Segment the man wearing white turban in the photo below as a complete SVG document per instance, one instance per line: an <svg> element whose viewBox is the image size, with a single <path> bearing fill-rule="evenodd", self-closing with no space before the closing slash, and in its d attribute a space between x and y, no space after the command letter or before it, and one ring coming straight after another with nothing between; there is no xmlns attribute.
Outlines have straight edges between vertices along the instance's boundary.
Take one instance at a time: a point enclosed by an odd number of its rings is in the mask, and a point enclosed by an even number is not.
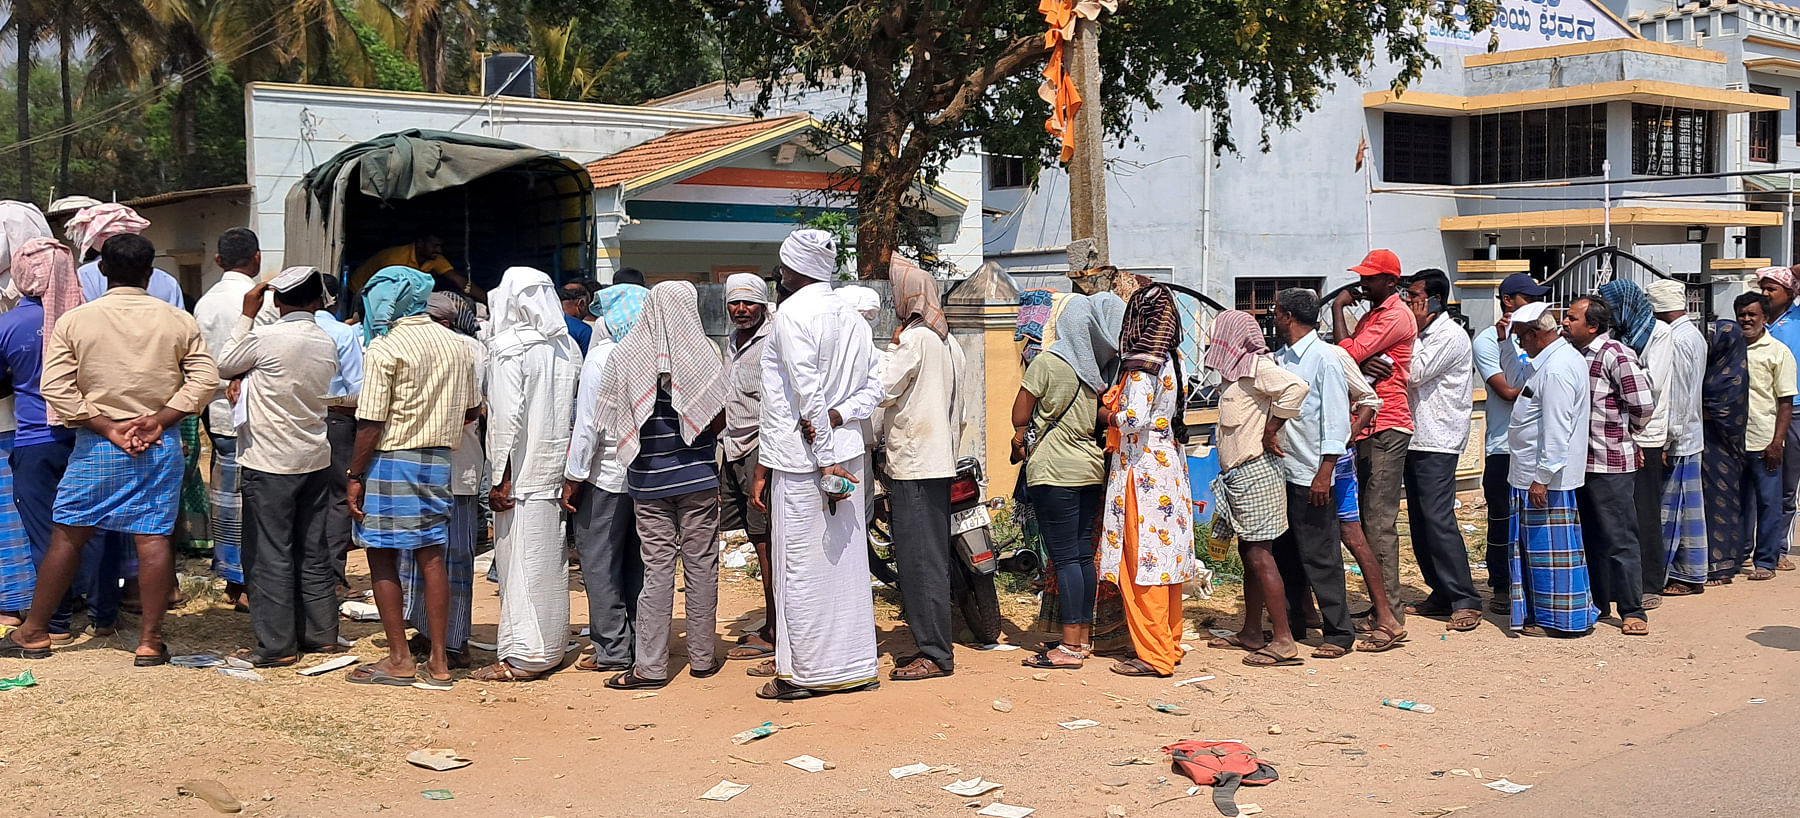
<svg viewBox="0 0 1800 818"><path fill-rule="evenodd" d="M824 285L836 268L836 245L825 231L800 230L783 242L780 284L789 294L776 314L763 354L758 473L752 493L760 504L764 487L768 490L772 540L769 573L774 577L776 640L774 661L751 670L751 675L775 677L756 694L764 699L795 700L823 694L873 689L879 685L877 645L867 561L864 501L855 486L866 478L862 426L843 420L870 411L881 394L872 331L850 305ZM818 433L803 434L803 423Z"/></svg>
<svg viewBox="0 0 1800 818"><path fill-rule="evenodd" d="M1687 287L1679 281L1661 278L1647 288L1651 308L1668 344L1668 375L1652 422L1665 422L1667 436L1661 453L1666 467L1656 493L1662 544L1667 552L1655 561L1647 553L1643 565L1645 594L1690 595L1702 591L1708 574L1708 541L1701 474L1701 457L1704 444L1701 395L1709 346L1696 323L1687 316ZM1651 495L1638 491L1640 506ZM1653 335L1649 352L1655 351L1657 335Z"/></svg>
<svg viewBox="0 0 1800 818"><path fill-rule="evenodd" d="M758 458L762 385L762 353L771 329L768 283L756 274L738 273L727 278L724 295L727 311L736 330L726 339L725 376L728 384L725 408L725 426L721 438L724 459L720 490L720 531L744 530L755 550L761 572L766 612L764 624L759 631L744 635L726 656L734 660L764 659L773 655L775 639L774 577L768 570L770 541L766 497L752 495Z"/></svg>
<svg viewBox="0 0 1800 818"><path fill-rule="evenodd" d="M841 287L836 290L838 295L848 301L859 314L873 325L878 320L881 307L881 298L879 293L873 289L865 286L852 284Z"/></svg>
<svg viewBox="0 0 1800 818"><path fill-rule="evenodd" d="M151 223L131 208L117 203L105 203L83 209L70 219L64 228L71 247L83 263L78 270L85 300L92 301L107 293L108 284L99 267L99 252L107 240L115 236L141 234ZM154 268L147 289L148 294L182 310L186 309L185 297L175 278L159 268Z"/></svg>

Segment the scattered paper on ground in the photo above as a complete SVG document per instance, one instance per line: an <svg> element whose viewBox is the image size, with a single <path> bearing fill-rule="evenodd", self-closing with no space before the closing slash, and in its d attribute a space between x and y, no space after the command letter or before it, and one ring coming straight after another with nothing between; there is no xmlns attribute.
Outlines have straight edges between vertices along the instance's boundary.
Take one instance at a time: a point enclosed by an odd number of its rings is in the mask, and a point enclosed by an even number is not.
<svg viewBox="0 0 1800 818"><path fill-rule="evenodd" d="M747 784L741 784L722 779L718 784L699 796L699 800L720 801L728 801L751 787Z"/></svg>
<svg viewBox="0 0 1800 818"><path fill-rule="evenodd" d="M1000 802L996 802L976 813L980 816L988 816L992 818L1025 818L1035 812L1034 808L1009 805Z"/></svg>
<svg viewBox="0 0 1800 818"><path fill-rule="evenodd" d="M173 656L169 659L169 664L176 667L198 669L221 666L226 664L225 660L219 656L211 654L186 654Z"/></svg>
<svg viewBox="0 0 1800 818"><path fill-rule="evenodd" d="M448 789L434 789L430 790L421 791L421 796L427 800L439 801L448 800L453 800L454 796Z"/></svg>
<svg viewBox="0 0 1800 818"><path fill-rule="evenodd" d="M437 771L446 771L468 766L473 760L459 756L456 750L447 748L426 748L413 751L406 756L407 761L416 766Z"/></svg>
<svg viewBox="0 0 1800 818"><path fill-rule="evenodd" d="M1081 719L1072 721L1059 723L1059 726L1069 730L1078 730L1098 726L1099 722L1089 719Z"/></svg>
<svg viewBox="0 0 1800 818"><path fill-rule="evenodd" d="M310 667L296 671L303 676L316 676L356 664L361 660L357 657L348 655L340 655Z"/></svg>
<svg viewBox="0 0 1800 818"><path fill-rule="evenodd" d="M1003 787L1004 785L998 782L986 781L980 777L966 780L960 780L948 785L943 786L942 789L961 796L970 797L977 797L983 794Z"/></svg>
<svg viewBox="0 0 1800 818"><path fill-rule="evenodd" d="M1263 812L1263 808L1255 803L1238 805L1239 812L1240 816L1249 816L1259 814Z"/></svg>
<svg viewBox="0 0 1800 818"><path fill-rule="evenodd" d="M998 651L1002 652L1019 650L1020 648L1015 645L994 643L981 646L977 649L983 651Z"/></svg>
<svg viewBox="0 0 1800 818"><path fill-rule="evenodd" d="M217 673L230 677L246 681L259 682L264 681L264 677L252 670L221 666L214 668Z"/></svg>
<svg viewBox="0 0 1800 818"><path fill-rule="evenodd" d="M928 765L923 763L916 763L907 766L892 768L889 771L891 777L897 780L916 775L922 774L927 772L932 768Z"/></svg>
<svg viewBox="0 0 1800 818"><path fill-rule="evenodd" d="M1174 686L1179 687L1196 684L1205 683L1203 682L1214 680L1216 677L1212 675L1207 675L1183 680L1175 683Z"/></svg>
<svg viewBox="0 0 1800 818"><path fill-rule="evenodd" d="M189 780L178 786L177 790L178 794L199 798L215 810L222 813L238 813L242 811L242 804L221 782L211 779Z"/></svg>
<svg viewBox="0 0 1800 818"><path fill-rule="evenodd" d="M785 764L810 773L817 773L836 766L822 759L809 755L802 755L795 758L787 760Z"/></svg>
<svg viewBox="0 0 1800 818"><path fill-rule="evenodd" d="M1483 784L1488 788L1507 794L1516 794L1530 789L1532 785L1519 784L1504 778Z"/></svg>
<svg viewBox="0 0 1800 818"><path fill-rule="evenodd" d="M340 604L339 611L340 615L353 621L379 621L380 617L379 610L374 604L353 600L346 600Z"/></svg>
<svg viewBox="0 0 1800 818"><path fill-rule="evenodd" d="M761 725L735 734L730 739L733 745L742 745L773 734L784 728L770 722L766 722Z"/></svg>

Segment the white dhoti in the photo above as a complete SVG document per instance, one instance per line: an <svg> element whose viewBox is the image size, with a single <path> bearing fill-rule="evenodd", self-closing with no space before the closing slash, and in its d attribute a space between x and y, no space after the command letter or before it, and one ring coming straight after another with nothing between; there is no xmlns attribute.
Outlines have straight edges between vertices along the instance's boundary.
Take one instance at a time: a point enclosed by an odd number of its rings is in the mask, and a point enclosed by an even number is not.
<svg viewBox="0 0 1800 818"><path fill-rule="evenodd" d="M878 680L878 658L864 515L864 493L859 491L837 504L836 513L830 514L816 475L771 470L770 499L773 571L775 576L776 634L775 658L777 677L801 688L826 691L852 688ZM860 482L865 480L863 457L840 464Z"/></svg>
<svg viewBox="0 0 1800 818"><path fill-rule="evenodd" d="M501 595L497 647L498 657L521 671L539 672L553 669L562 663L569 636L570 608L562 511L558 498L518 500L511 511L494 513L495 555Z"/></svg>

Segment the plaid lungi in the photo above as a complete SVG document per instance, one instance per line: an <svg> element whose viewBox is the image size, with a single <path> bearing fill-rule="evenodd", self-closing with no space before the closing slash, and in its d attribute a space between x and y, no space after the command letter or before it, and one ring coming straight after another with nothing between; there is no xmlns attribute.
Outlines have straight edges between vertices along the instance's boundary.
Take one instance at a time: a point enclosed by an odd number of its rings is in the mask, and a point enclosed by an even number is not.
<svg viewBox="0 0 1800 818"><path fill-rule="evenodd" d="M211 528L213 540L213 571L228 582L242 584L244 580L241 557L242 517L241 474L238 462L238 438L212 435L211 440L213 451L212 469L213 483L209 496L212 507Z"/></svg>
<svg viewBox="0 0 1800 818"><path fill-rule="evenodd" d="M365 491L362 504L365 518L353 526L354 541L361 547L409 550L446 544L448 537L448 527L453 499L451 484L450 450L447 446L429 448L378 452L364 480Z"/></svg>
<svg viewBox="0 0 1800 818"><path fill-rule="evenodd" d="M174 529L184 461L178 428L168 428L157 443L140 455L129 455L101 435L87 429L77 429L74 449L57 493L52 516L57 524L147 535L170 535Z"/></svg>
<svg viewBox="0 0 1800 818"><path fill-rule="evenodd" d="M1215 539L1228 540L1234 535L1243 541L1254 542L1272 541L1287 532L1286 489L1278 458L1268 452L1220 474L1210 484L1218 505L1211 533Z"/></svg>
<svg viewBox="0 0 1800 818"><path fill-rule="evenodd" d="M0 433L0 611L21 611L30 607L35 581L35 574L31 553L31 544L22 520L13 501L13 476L8 462L14 445L14 432Z"/></svg>
<svg viewBox="0 0 1800 818"><path fill-rule="evenodd" d="M1532 507L1526 489L1512 489L1511 546L1511 623L1514 630L1530 624L1566 632L1585 632L1594 626L1600 612L1593 604L1575 490L1549 491L1547 508Z"/></svg>
<svg viewBox="0 0 1800 818"><path fill-rule="evenodd" d="M449 612L446 645L453 650L462 651L470 637L472 626L473 566L476 542L476 528L481 511L478 495L455 496L449 524L445 560L449 581ZM424 579L411 552L403 552L399 555L398 570L404 594L405 619L421 634L429 638L431 634L424 604L425 592Z"/></svg>
<svg viewBox="0 0 1800 818"><path fill-rule="evenodd" d="M1701 475L1701 455L1672 458L1672 465L1664 479L1661 503L1661 517L1664 541L1667 547L1669 579L1697 584L1704 583L1708 577L1708 540ZM1660 593L1661 589L1646 588L1644 593Z"/></svg>

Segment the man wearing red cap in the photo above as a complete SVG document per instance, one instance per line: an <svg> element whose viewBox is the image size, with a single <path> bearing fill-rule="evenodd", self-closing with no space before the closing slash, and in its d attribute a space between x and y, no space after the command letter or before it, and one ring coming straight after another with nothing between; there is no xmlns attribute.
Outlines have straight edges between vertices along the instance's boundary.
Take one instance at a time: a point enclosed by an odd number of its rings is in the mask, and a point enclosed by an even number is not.
<svg viewBox="0 0 1800 818"><path fill-rule="evenodd" d="M1366 535L1380 565L1388 597L1396 619L1405 622L1399 591L1399 547L1397 525L1403 471L1413 429L1408 393L1413 340L1417 334L1416 318L1398 294L1402 270L1398 257L1387 249L1372 250L1359 265L1348 269L1361 277L1361 289L1372 307L1347 335L1342 328L1350 325L1345 310L1357 298L1353 287L1339 294L1332 306L1337 342L1361 365L1383 402L1374 422L1363 431L1357 442L1356 463L1360 488L1360 510Z"/></svg>

